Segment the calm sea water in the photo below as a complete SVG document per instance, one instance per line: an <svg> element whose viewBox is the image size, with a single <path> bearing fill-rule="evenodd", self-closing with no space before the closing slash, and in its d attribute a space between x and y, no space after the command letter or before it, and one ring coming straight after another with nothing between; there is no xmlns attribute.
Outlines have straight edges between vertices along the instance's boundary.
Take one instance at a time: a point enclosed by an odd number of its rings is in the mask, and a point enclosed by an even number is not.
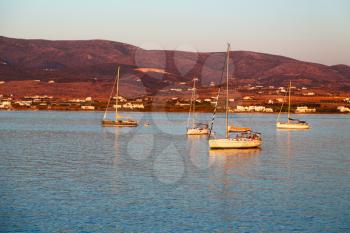
<svg viewBox="0 0 350 233"><path fill-rule="evenodd" d="M150 122L151 126L128 129L102 128L100 124L102 113L88 112L17 112L0 112L0 232L288 232L350 232L350 115L306 115L300 117L310 122L312 129L307 131L282 131L275 128L275 115L239 114L234 120L242 126L250 126L263 133L264 144L261 150L245 150L209 151L206 137L188 137L184 136L187 114L171 113L126 113L142 122ZM219 115L215 130L218 136L223 130L223 115ZM211 114L199 114L199 119L210 120Z"/></svg>

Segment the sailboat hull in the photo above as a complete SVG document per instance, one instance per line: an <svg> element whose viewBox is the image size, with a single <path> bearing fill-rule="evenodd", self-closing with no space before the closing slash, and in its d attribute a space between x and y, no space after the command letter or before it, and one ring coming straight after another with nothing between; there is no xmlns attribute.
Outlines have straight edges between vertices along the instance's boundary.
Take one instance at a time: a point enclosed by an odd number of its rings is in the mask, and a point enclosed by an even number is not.
<svg viewBox="0 0 350 233"><path fill-rule="evenodd" d="M256 148L262 145L262 141L261 140L253 139L235 139L231 138L233 139L213 139L209 140L209 145L210 149L239 149Z"/></svg>
<svg viewBox="0 0 350 233"><path fill-rule="evenodd" d="M308 129L311 127L306 123L295 123L281 122L277 122L276 125L277 128L280 129Z"/></svg>
<svg viewBox="0 0 350 233"><path fill-rule="evenodd" d="M116 120L118 121L111 120L102 120L102 125L105 126L122 127L137 127L138 125L139 124L135 121L129 120Z"/></svg>
<svg viewBox="0 0 350 233"><path fill-rule="evenodd" d="M208 135L209 133L209 129L205 128L204 129L198 128L190 128L188 129L187 130L187 135Z"/></svg>

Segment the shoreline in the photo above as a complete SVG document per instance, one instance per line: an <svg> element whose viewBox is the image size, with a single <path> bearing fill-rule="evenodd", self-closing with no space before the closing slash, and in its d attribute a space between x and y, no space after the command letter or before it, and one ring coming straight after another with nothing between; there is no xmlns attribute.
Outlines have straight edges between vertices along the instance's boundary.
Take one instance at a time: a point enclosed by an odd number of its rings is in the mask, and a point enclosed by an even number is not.
<svg viewBox="0 0 350 233"><path fill-rule="evenodd" d="M38 112L36 111L43 112L96 112L103 113L106 111L100 110L78 110L70 109L72 110L58 109L52 109L54 110L46 109L10 109L12 110L4 109L0 109L0 112ZM334 115L350 115L350 113L334 112L314 112L312 113L291 113L294 115L323 115L327 114ZM120 110L120 112L131 113L153 113L151 112L160 113L188 113L188 111L160 111L162 110L156 111L126 111ZM280 113L276 112L229 112L232 114L252 114L273 115L277 115ZM199 111L201 112L196 112L196 114L204 114L211 113L213 112L207 111ZM288 112L281 112L281 114L288 114ZM106 112L110 113L115 112L112 110ZM220 111L216 113L226 113Z"/></svg>

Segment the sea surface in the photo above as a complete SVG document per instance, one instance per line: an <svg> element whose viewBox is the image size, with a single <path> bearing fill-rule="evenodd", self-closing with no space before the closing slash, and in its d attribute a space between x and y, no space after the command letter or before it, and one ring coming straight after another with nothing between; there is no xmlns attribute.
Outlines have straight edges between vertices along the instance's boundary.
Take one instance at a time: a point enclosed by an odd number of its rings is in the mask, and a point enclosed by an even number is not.
<svg viewBox="0 0 350 233"><path fill-rule="evenodd" d="M319 232L350 232L350 115L297 115L302 119L308 121L312 128L305 131L276 130L275 126L276 114L239 114L233 117L234 124L248 126L262 133L264 142L261 149L243 150L209 151L207 137L186 137L187 113L124 113L142 122L138 128L103 128L100 123L103 113L97 112L14 111L0 113L0 232ZM223 136L224 115L219 114L215 122L214 130L217 137ZM198 114L199 119L209 121L211 114ZM143 122L149 122L151 126L145 127Z"/></svg>

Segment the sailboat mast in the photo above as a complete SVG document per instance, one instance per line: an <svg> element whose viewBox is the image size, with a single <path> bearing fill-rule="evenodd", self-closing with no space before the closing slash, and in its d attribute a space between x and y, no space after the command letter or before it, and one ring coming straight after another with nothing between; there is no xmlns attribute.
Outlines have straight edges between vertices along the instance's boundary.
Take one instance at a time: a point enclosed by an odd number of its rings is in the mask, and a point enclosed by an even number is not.
<svg viewBox="0 0 350 233"><path fill-rule="evenodd" d="M193 103L193 114L192 123L192 127L196 126L195 125L195 112L196 96L196 80L198 79L194 78L193 94L194 95L193 98L194 102Z"/></svg>
<svg viewBox="0 0 350 233"><path fill-rule="evenodd" d="M290 117L290 107L291 93L291 82L290 80L289 87L289 93L288 108L288 124L290 120L289 121Z"/></svg>
<svg viewBox="0 0 350 233"><path fill-rule="evenodd" d="M118 115L118 106L119 90L119 84L120 70L120 66L118 67L117 76L117 82L116 97L116 102L115 117L117 121Z"/></svg>
<svg viewBox="0 0 350 233"><path fill-rule="evenodd" d="M228 117L229 97L229 93L228 89L229 85L228 86L229 80L229 56L230 48L230 44L228 43L227 53L226 62L226 140L229 136L228 125Z"/></svg>

